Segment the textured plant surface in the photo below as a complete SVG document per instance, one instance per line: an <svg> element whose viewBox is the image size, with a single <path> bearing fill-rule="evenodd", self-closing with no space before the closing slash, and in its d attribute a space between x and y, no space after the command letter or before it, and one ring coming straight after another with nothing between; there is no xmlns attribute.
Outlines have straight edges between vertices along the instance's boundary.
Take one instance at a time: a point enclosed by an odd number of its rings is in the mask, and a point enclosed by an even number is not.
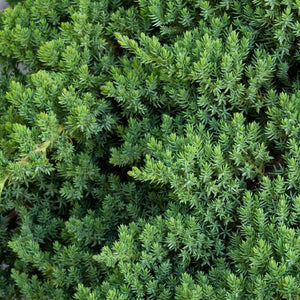
<svg viewBox="0 0 300 300"><path fill-rule="evenodd" d="M0 14L0 63L1 67L0 98L0 299L70 299L85 300L166 299L187 300L210 299L300 299L300 78L300 0L294 0L207 0L25 0Z"/></svg>

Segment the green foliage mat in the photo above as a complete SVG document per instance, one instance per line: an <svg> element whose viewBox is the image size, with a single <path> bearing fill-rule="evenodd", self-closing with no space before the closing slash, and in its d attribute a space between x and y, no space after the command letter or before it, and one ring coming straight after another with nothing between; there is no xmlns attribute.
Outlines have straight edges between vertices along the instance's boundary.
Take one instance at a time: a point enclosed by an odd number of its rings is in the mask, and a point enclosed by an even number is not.
<svg viewBox="0 0 300 300"><path fill-rule="evenodd" d="M300 0L207 0L26 0L0 14L0 63L1 67L0 98L0 299L75 299L79 300L172 299L180 300L217 299L300 299L300 72Z"/></svg>

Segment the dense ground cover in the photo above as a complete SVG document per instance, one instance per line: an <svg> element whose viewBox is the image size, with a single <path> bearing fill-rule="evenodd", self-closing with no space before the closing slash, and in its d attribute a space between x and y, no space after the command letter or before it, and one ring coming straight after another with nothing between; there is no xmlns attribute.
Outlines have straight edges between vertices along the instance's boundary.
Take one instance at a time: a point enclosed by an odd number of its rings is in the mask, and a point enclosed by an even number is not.
<svg viewBox="0 0 300 300"><path fill-rule="evenodd" d="M4 299L113 299L300 299L300 83L299 79L300 5L299 0L223 0L149 0L25 0L0 15L0 63L2 70L0 86L0 264L0 296Z"/></svg>

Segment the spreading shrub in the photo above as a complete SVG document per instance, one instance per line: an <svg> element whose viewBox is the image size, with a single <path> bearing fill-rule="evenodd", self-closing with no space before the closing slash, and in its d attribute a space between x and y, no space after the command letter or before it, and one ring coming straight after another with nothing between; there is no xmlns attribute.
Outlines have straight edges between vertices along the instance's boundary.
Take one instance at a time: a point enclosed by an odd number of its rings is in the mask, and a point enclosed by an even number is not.
<svg viewBox="0 0 300 300"><path fill-rule="evenodd" d="M25 0L0 14L0 63L1 67L0 128L0 264L0 296L4 299L75 299L79 300L172 299L182 300L217 299L300 299L300 51L300 0L294 0L100 0Z"/></svg>

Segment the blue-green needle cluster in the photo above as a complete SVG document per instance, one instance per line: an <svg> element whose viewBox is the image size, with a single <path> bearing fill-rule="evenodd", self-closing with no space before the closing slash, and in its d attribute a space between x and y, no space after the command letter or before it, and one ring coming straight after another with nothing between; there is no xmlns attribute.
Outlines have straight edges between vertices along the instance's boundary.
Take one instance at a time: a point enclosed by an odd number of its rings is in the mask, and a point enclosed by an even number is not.
<svg viewBox="0 0 300 300"><path fill-rule="evenodd" d="M0 299L65 300L121 300L144 299L176 300L223 299L300 299L300 0L294 0L43 0L24 0L0 14L0 192Z"/></svg>

